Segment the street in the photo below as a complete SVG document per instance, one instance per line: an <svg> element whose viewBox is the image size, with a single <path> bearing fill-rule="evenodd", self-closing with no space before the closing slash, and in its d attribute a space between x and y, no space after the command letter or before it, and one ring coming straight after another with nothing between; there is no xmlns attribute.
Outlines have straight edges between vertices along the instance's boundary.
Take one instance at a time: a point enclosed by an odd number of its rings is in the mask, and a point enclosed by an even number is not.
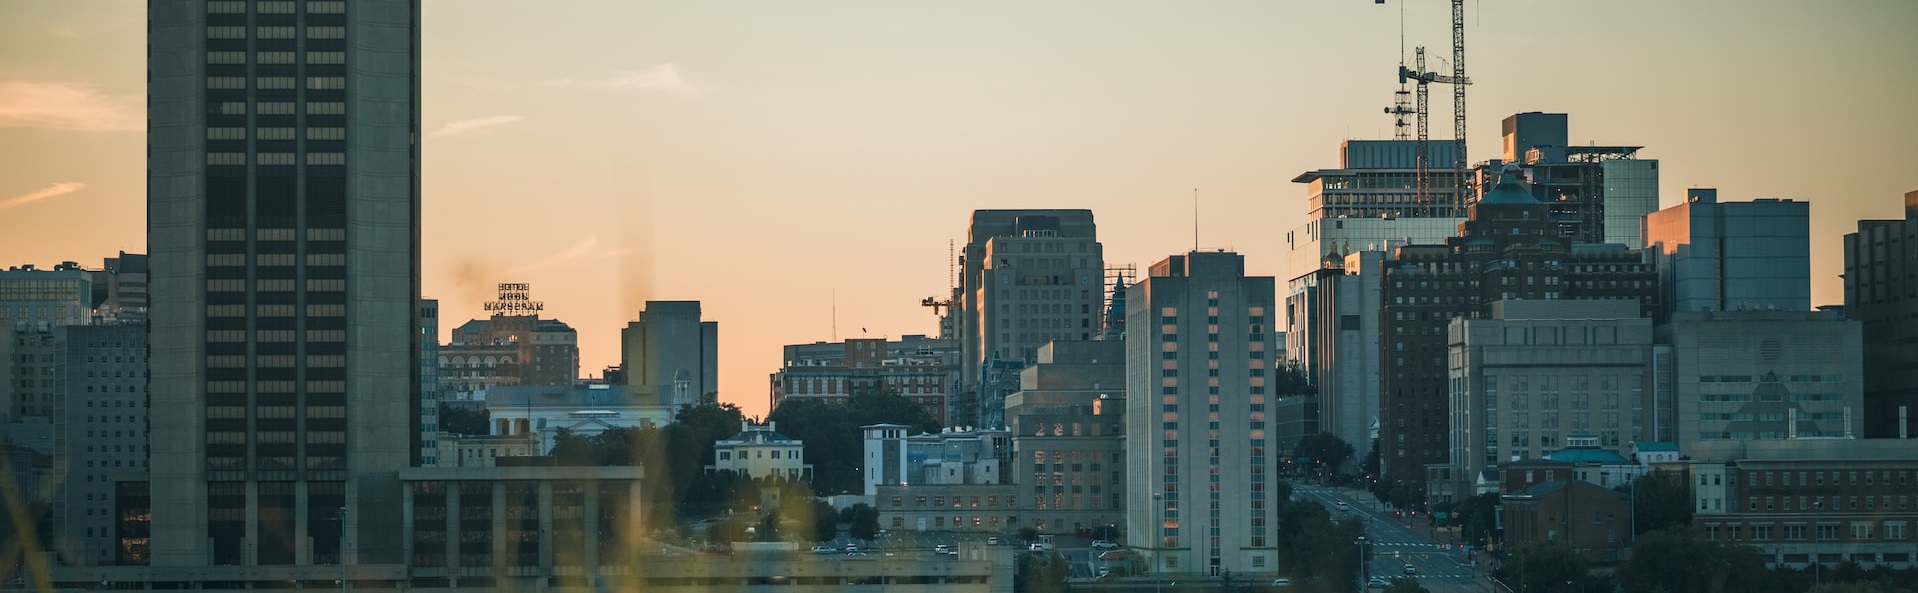
<svg viewBox="0 0 1918 593"><path fill-rule="evenodd" d="M1357 490L1318 486L1295 486L1295 495L1298 499L1322 503L1338 519L1355 516L1367 519L1367 537L1372 543L1372 554L1367 562L1368 576L1380 576L1388 579L1411 576L1433 593L1482 593L1491 590L1487 581L1475 579L1473 565L1466 557L1466 553L1456 547L1442 548L1431 536L1426 517L1406 519L1393 516L1392 510L1382 508L1369 494ZM1415 567L1417 574L1408 576L1403 572L1408 565ZM1338 509L1339 502L1347 503L1347 509Z"/></svg>

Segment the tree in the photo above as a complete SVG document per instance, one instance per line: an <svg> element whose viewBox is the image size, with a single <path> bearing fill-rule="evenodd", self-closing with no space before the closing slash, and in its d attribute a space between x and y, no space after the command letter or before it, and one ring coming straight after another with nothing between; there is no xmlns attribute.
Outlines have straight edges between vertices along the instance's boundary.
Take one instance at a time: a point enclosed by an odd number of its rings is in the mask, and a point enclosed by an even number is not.
<svg viewBox="0 0 1918 593"><path fill-rule="evenodd" d="M1337 436L1327 431L1303 437L1294 449L1294 457L1308 459L1313 466L1335 469L1354 453L1354 448Z"/></svg>
<svg viewBox="0 0 1918 593"><path fill-rule="evenodd" d="M862 540L871 540L876 539L880 528L879 520L880 514L875 507L863 503L857 503L840 512L840 520L849 524L848 532L852 537Z"/></svg>
<svg viewBox="0 0 1918 593"><path fill-rule="evenodd" d="M1586 562L1570 548L1557 542L1524 545L1510 552L1503 568L1510 576L1515 590L1525 592L1546 592L1564 590L1568 583L1576 585L1575 589L1585 591L1596 591Z"/></svg>
<svg viewBox="0 0 1918 593"><path fill-rule="evenodd" d="M811 503L812 535L813 541L818 542L830 541L836 538L838 534L838 515L834 510L831 504L823 500L813 499Z"/></svg>
<svg viewBox="0 0 1918 593"><path fill-rule="evenodd" d="M1679 473L1656 471L1639 477L1619 490L1631 494L1634 517L1634 534L1640 534L1672 528L1684 527L1691 525L1693 500L1690 484Z"/></svg>
<svg viewBox="0 0 1918 593"><path fill-rule="evenodd" d="M1274 393L1281 397L1305 395L1315 395L1319 392L1317 385L1310 381L1307 373L1303 367L1294 363L1288 363L1282 367L1276 370L1274 381Z"/></svg>
<svg viewBox="0 0 1918 593"><path fill-rule="evenodd" d="M1489 542L1489 538L1497 520L1497 511L1500 495L1496 493L1487 493L1459 501L1452 506L1452 511L1455 515L1454 521L1460 526L1462 535L1466 542L1477 545L1483 545Z"/></svg>
<svg viewBox="0 0 1918 593"><path fill-rule="evenodd" d="M1069 563L1066 558L1056 553L1035 553L1018 553L1015 568L1014 591L1018 593L1059 593L1067 590L1066 582L1069 575Z"/></svg>
<svg viewBox="0 0 1918 593"><path fill-rule="evenodd" d="M860 467L864 449L859 426L883 423L903 424L924 432L937 432L940 424L923 407L889 389L866 389L855 391L845 404L809 398L787 398L766 419L777 423L781 433L803 442L805 446L805 460L814 466L813 482L819 492L832 494L858 492L861 488Z"/></svg>
<svg viewBox="0 0 1918 593"><path fill-rule="evenodd" d="M1031 542L1037 539L1038 533L1036 529L1030 526L1026 526L1018 529L1015 536L1023 542Z"/></svg>
<svg viewBox="0 0 1918 593"><path fill-rule="evenodd" d="M490 410L482 407L477 409L441 403L438 406L438 423L440 431L460 435L486 435L491 433Z"/></svg>
<svg viewBox="0 0 1918 593"><path fill-rule="evenodd" d="M1416 579L1410 578L1398 578L1392 580L1390 585L1383 589L1383 593L1430 593L1430 591L1422 586Z"/></svg>
<svg viewBox="0 0 1918 593"><path fill-rule="evenodd" d="M1634 544L1630 559L1615 571L1618 584L1627 591L1683 591L1705 593L1760 591L1770 589L1775 579L1764 567L1765 562L1755 548L1719 541L1706 541L1698 539L1687 529L1669 529L1640 535Z"/></svg>

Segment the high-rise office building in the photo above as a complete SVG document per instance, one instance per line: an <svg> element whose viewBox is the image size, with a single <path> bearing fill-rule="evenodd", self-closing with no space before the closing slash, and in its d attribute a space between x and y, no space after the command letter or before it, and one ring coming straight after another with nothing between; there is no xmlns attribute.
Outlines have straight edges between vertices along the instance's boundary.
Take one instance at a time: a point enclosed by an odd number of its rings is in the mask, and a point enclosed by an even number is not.
<svg viewBox="0 0 1918 593"><path fill-rule="evenodd" d="M115 257L104 258L102 269L92 272L93 305L97 316L106 319L144 319L149 302L148 289L148 276L149 260L146 254L130 254L123 251Z"/></svg>
<svg viewBox="0 0 1918 593"><path fill-rule="evenodd" d="M1008 475L1030 498L1021 498L1020 516L1044 533L1091 533L1102 539L1112 539L1112 532L1101 528L1118 528L1124 521L1124 471L1125 349L1122 340L1052 342L1040 348L1036 362L1021 372L1021 390L1007 397L1006 412L1015 454L1009 461Z"/></svg>
<svg viewBox="0 0 1918 593"><path fill-rule="evenodd" d="M1647 215L1644 222L1647 244L1660 273L1660 296L1665 318L1678 311L1724 311L1746 309L1810 310L1809 203L1790 200L1760 199L1747 202L1718 202L1716 189L1696 188L1688 190L1686 202Z"/></svg>
<svg viewBox="0 0 1918 593"><path fill-rule="evenodd" d="M1227 570L1239 573L1275 570L1278 527L1271 487L1277 480L1269 415L1274 396L1268 387L1278 342L1272 328L1277 314L1273 277L1246 277L1243 257L1235 252L1196 252L1174 256L1150 266L1148 276L1129 288L1126 347L1126 475L1134 476L1125 495L1128 543L1151 555L1154 573L1220 574Z"/></svg>
<svg viewBox="0 0 1918 593"><path fill-rule="evenodd" d="M420 229L420 2L416 0L278 0L262 2L158 0L149 3L148 237L151 268L151 518L153 580L229 582L299 578L308 565L401 564L407 532L399 473L418 457Z"/></svg>
<svg viewBox="0 0 1918 593"><path fill-rule="evenodd" d="M1285 235L1288 253L1285 294L1284 356L1320 388L1316 405L1296 407L1301 425L1306 424L1303 413L1316 409L1318 427L1340 437L1365 454L1377 416L1378 388L1377 340L1379 265L1397 247L1409 244L1435 244L1455 235L1465 212L1456 208L1458 187L1450 168L1431 168L1430 203L1418 200L1416 142L1405 140L1375 141L1352 140L1341 143L1339 168L1303 172L1292 181L1307 184L1307 222ZM1432 163L1451 163L1454 143L1437 140L1430 145Z"/></svg>
<svg viewBox="0 0 1918 593"><path fill-rule="evenodd" d="M1864 436L1871 438L1909 438L1918 431L1914 417L1918 417L1918 190L1904 194L1904 218L1891 220L1860 220L1856 232L1844 236L1844 300L1846 317L1863 322Z"/></svg>
<svg viewBox="0 0 1918 593"><path fill-rule="evenodd" d="M1862 324L1827 311L1744 310L1740 311L1680 311L1657 329L1657 340L1670 348L1673 358L1670 387L1678 422L1673 440L1685 454L1702 441L1856 437L1863 404Z"/></svg>
<svg viewBox="0 0 1918 593"><path fill-rule="evenodd" d="M1577 243L1617 243L1635 249L1645 247L1641 219L1658 208L1658 160L1637 158L1638 146L1569 145L1566 114L1529 112L1512 115L1503 121L1504 159L1479 170L1483 182L1496 178L1505 163L1520 166L1535 198L1549 206L1552 233Z"/></svg>
<svg viewBox="0 0 1918 593"><path fill-rule="evenodd" d="M1057 340L1091 340L1102 331L1105 273L1102 246L1097 240L1093 213L1088 210L978 210L973 213L962 263L963 269L957 303L962 349L961 397L954 399L954 409L946 418L948 426L1004 427L1004 397L1018 388L1018 372L1033 360L1040 345Z"/></svg>
<svg viewBox="0 0 1918 593"><path fill-rule="evenodd" d="M54 537L50 539L62 565L105 565L140 562L150 551L145 535L121 528L118 514L105 512L118 504L122 485L142 486L147 474L148 416L145 370L147 328L142 322L64 326L53 331L54 364L48 364L64 375L58 401L54 434L56 475L63 477L54 506Z"/></svg>
<svg viewBox="0 0 1918 593"><path fill-rule="evenodd" d="M652 394L658 402L676 411L682 406L699 404L717 396L717 321L702 321L701 304L697 301L648 301L636 320L629 323L621 332L623 376L626 384L633 386L637 394Z"/></svg>
<svg viewBox="0 0 1918 593"><path fill-rule="evenodd" d="M1630 454L1632 442L1649 440L1648 425L1658 413L1671 414L1670 403L1652 400L1653 326L1637 302L1626 299L1582 301L1562 300L1509 300L1492 303L1486 316L1453 318L1448 327L1448 374L1452 384L1448 412L1451 476L1443 483L1428 483L1429 501L1461 500L1472 495L1483 472L1512 462L1543 458L1580 440L1621 457Z"/></svg>
<svg viewBox="0 0 1918 593"><path fill-rule="evenodd" d="M438 321L439 305L437 299L421 299L419 306L420 329L416 337L419 351L419 386L420 406L419 437L421 452L418 466L432 466L437 464L437 447L439 415L438 407L440 398L438 375L439 362Z"/></svg>
<svg viewBox="0 0 1918 593"><path fill-rule="evenodd" d="M1436 483L1450 481L1458 469L1449 465L1447 405L1449 395L1447 326L1456 317L1488 317L1490 304L1500 300L1635 299L1649 318L1655 311L1656 273L1638 251L1611 244L1580 244L1558 232L1547 205L1534 198L1532 192L1508 170L1494 187L1471 206L1471 219L1462 225L1462 234L1441 245L1402 246L1382 267L1380 340L1381 386L1379 449L1383 473L1389 478L1417 484L1435 471Z"/></svg>

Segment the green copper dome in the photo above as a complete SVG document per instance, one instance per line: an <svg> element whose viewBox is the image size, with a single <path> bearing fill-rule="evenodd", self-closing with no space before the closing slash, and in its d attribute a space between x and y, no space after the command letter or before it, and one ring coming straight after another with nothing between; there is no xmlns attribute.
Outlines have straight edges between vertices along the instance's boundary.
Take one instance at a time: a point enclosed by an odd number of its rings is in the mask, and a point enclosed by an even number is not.
<svg viewBox="0 0 1918 593"><path fill-rule="evenodd" d="M1533 198L1528 190L1512 171L1508 170L1502 172L1493 188L1480 199L1479 204L1538 204L1537 200Z"/></svg>

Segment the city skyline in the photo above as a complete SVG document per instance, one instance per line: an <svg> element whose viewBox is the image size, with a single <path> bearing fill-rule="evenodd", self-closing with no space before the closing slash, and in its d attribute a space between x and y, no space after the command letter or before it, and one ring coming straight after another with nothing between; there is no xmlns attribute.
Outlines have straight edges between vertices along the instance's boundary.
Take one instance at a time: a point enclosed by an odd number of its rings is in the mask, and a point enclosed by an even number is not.
<svg viewBox="0 0 1918 593"><path fill-rule="evenodd" d="M497 282L528 282L551 316L579 329L582 373L618 362L619 331L650 300L701 300L706 318L726 324L720 398L761 416L783 344L937 332L937 320L918 299L945 296L950 281L947 240L963 246L968 214L986 208L1092 208L1109 265L1147 264L1194 248L1232 248L1246 257L1247 274L1289 278L1305 271L1284 269L1283 234L1304 220L1305 186L1288 182L1297 172L1335 166L1339 140L1391 138L1387 106L1395 89L1400 5L1356 1L1272 7L1246 2L1190 7L1082 2L905 6L853 1L753 9L728 6L594 3L603 26L580 26L579 11L529 12L508 3L425 2L423 297L441 299L442 333L482 311ZM1885 1L1818 6L1776 2L1671 6L1650 2L1567 5L1477 1L1466 12L1473 160L1497 155L1499 119L1522 110L1570 113L1573 140L1640 144L1663 164L1660 207L1677 204L1687 187L1716 187L1725 202L1774 196L1811 202L1812 306L1841 302L1839 240L1860 218L1897 219L1917 155L1918 122L1897 101L1918 93L1918 73L1894 55L1918 55L1918 42L1896 29L1918 18L1918 6ZM15 164L0 181L0 265L88 262L121 251L145 253L145 5L133 2L7 5L0 30L0 159ZM1407 43L1442 48L1448 41L1442 3L1404 5ZM1440 91L1432 112L1441 117L1450 101Z"/></svg>

